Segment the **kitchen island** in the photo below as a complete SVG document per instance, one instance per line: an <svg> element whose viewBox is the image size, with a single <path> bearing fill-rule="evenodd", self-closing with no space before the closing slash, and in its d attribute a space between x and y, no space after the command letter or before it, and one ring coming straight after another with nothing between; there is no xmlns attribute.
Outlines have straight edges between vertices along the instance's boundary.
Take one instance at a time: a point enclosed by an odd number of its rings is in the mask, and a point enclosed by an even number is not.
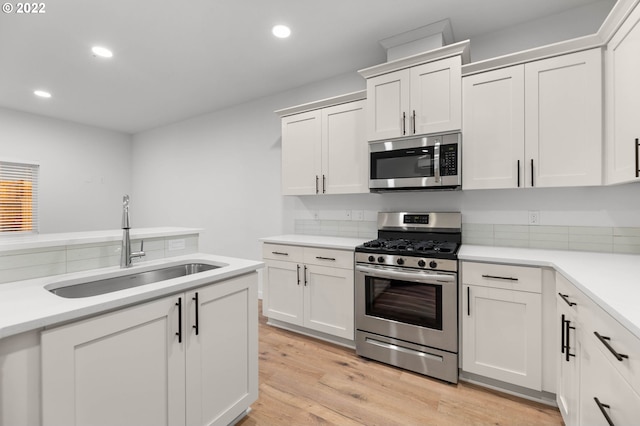
<svg viewBox="0 0 640 426"><path fill-rule="evenodd" d="M226 424L243 415L257 396L257 269L262 268L262 262L197 253L140 262L125 270L115 266L6 283L0 285L0 417L0 425L79 424L90 422L98 416L104 422L147 424ZM217 267L211 270L90 297L64 299L47 289L152 270L185 263L200 263ZM109 399L110 404L98 403Z"/></svg>

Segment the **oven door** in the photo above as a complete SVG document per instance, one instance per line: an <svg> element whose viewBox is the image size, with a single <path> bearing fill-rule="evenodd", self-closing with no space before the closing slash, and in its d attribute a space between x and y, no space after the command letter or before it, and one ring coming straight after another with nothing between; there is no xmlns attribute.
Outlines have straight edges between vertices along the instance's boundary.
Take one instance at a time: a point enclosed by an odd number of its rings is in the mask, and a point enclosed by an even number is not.
<svg viewBox="0 0 640 426"><path fill-rule="evenodd" d="M369 186L371 190L376 191L399 189L443 188L455 188L460 186L461 182L459 171L459 139L456 134L439 136L390 141L370 142L370 175Z"/></svg>
<svg viewBox="0 0 640 426"><path fill-rule="evenodd" d="M421 345L453 352L458 352L458 329L457 274L433 271L409 271L405 269L385 266L356 265L356 287L355 291L356 311L356 329L363 331L406 341Z"/></svg>

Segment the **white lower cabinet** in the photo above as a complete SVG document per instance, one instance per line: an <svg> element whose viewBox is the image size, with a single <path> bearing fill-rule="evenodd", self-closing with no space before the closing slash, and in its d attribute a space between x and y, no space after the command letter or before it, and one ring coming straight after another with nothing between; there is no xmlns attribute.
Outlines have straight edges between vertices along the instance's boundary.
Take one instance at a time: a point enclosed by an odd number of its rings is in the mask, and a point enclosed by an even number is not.
<svg viewBox="0 0 640 426"><path fill-rule="evenodd" d="M542 391L542 326L541 269L534 268L470 262L462 262L462 367L463 371L538 391Z"/></svg>
<svg viewBox="0 0 640 426"><path fill-rule="evenodd" d="M263 313L269 318L349 340L354 340L354 295L353 250L339 250L264 243L263 248L263 257L265 264L263 299Z"/></svg>
<svg viewBox="0 0 640 426"><path fill-rule="evenodd" d="M559 273L555 273L558 295L558 318L565 323L559 329L560 341L557 398L558 405L564 421L568 426L579 425L620 425L637 424L640 414L640 341L625 328Z"/></svg>
<svg viewBox="0 0 640 426"><path fill-rule="evenodd" d="M226 425L244 412L257 398L257 274L250 274L161 299L58 327L42 332L42 425L107 425L124 424L147 425Z"/></svg>

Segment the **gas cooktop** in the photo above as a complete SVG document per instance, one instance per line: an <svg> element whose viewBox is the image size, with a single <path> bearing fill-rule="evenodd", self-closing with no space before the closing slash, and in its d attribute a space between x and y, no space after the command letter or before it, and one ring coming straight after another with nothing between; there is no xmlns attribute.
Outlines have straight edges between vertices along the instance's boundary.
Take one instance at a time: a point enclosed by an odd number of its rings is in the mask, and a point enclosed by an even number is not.
<svg viewBox="0 0 640 426"><path fill-rule="evenodd" d="M358 252L395 254L409 256L423 256L449 258L455 259L459 246L458 242L446 241L422 240L417 240L401 238L380 238L366 242L357 248Z"/></svg>

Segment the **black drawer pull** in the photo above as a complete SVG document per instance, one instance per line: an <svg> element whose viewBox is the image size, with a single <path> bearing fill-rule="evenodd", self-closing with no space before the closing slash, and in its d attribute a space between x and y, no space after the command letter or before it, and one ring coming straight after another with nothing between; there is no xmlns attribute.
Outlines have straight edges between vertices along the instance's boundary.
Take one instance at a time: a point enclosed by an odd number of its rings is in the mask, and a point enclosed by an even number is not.
<svg viewBox="0 0 640 426"><path fill-rule="evenodd" d="M598 407L605 418L607 422L610 426L614 426L614 424L605 409L610 409L610 405L601 403L597 397L593 397Z"/></svg>
<svg viewBox="0 0 640 426"><path fill-rule="evenodd" d="M510 277L506 277L490 275L482 275L483 278L498 279L512 281L518 281L518 278Z"/></svg>
<svg viewBox="0 0 640 426"><path fill-rule="evenodd" d="M182 343L182 298L180 297L179 296L178 301L175 305L178 306L178 331L174 334L178 336L178 343Z"/></svg>
<svg viewBox="0 0 640 426"><path fill-rule="evenodd" d="M288 256L288 253L285 252L281 252L273 251L272 254L277 255Z"/></svg>
<svg viewBox="0 0 640 426"><path fill-rule="evenodd" d="M623 359L628 359L628 355L618 353L608 342L610 338L606 336L602 336L597 332L593 332L596 336L616 358L619 361L623 361Z"/></svg>
<svg viewBox="0 0 640 426"><path fill-rule="evenodd" d="M316 259L323 260L337 261L336 260L336 258L327 257L317 256L316 255Z"/></svg>
<svg viewBox="0 0 640 426"><path fill-rule="evenodd" d="M569 295L565 295L560 293L557 294L570 306L576 306L576 303L572 302L571 303L568 299Z"/></svg>

